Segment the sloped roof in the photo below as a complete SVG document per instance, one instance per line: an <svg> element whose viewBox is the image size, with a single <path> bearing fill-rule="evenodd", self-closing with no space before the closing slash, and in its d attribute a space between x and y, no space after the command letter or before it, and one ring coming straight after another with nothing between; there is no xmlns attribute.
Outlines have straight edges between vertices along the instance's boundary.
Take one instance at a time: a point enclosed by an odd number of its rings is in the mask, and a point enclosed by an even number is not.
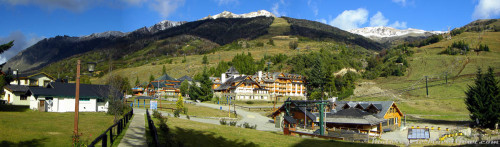
<svg viewBox="0 0 500 147"><path fill-rule="evenodd" d="M160 77L154 80L157 81L162 81L166 80L177 81L176 79L171 77L167 74L165 74Z"/></svg>
<svg viewBox="0 0 500 147"><path fill-rule="evenodd" d="M225 72L227 74L225 75L232 76L240 73L232 66Z"/></svg>
<svg viewBox="0 0 500 147"><path fill-rule="evenodd" d="M338 112L342 110L344 108L341 108L347 104L351 108L353 108L359 104L363 106L363 105L367 105L367 107L371 104L375 106L376 108L380 110L380 112L374 115L378 118L383 118L387 112L394 102L392 101L338 101L336 102L337 106L335 108L336 111Z"/></svg>
<svg viewBox="0 0 500 147"><path fill-rule="evenodd" d="M181 81L181 82L185 80L189 81L193 81L194 80L190 77L186 75L178 79L177 80L177 81Z"/></svg>
<svg viewBox="0 0 500 147"><path fill-rule="evenodd" d="M240 82L246 79L247 76L241 76L237 77L232 77L226 80L226 82L225 82L220 86L213 90L226 90L231 88L235 88L236 87L231 85L233 84L231 83Z"/></svg>
<svg viewBox="0 0 500 147"><path fill-rule="evenodd" d="M46 87L29 87L29 93L35 96L35 97L42 96L62 97L69 98L74 98L75 96L76 85L73 83L68 83L52 82ZM104 98L106 99L112 94L119 97L120 98L123 96L122 93L116 90L112 90L109 85L98 85L84 84L80 84L80 92L79 94L80 98Z"/></svg>
<svg viewBox="0 0 500 147"><path fill-rule="evenodd" d="M26 93L28 91L28 87L24 85L7 85L5 86L4 87L4 88L12 92L17 92Z"/></svg>
<svg viewBox="0 0 500 147"><path fill-rule="evenodd" d="M353 124L372 125L376 125L380 123L386 121L382 118L378 118L371 114L362 110L355 108L349 108L336 112L338 113L327 113L325 120L326 123L343 124Z"/></svg>
<svg viewBox="0 0 500 147"><path fill-rule="evenodd" d="M286 121L291 124L296 124L297 122L293 117L289 116L284 116L285 121Z"/></svg>

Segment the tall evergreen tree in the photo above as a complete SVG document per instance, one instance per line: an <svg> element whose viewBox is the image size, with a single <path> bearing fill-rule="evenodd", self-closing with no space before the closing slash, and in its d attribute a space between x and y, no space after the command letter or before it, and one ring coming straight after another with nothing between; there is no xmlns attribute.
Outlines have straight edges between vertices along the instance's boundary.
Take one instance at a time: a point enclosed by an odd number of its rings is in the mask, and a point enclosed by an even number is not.
<svg viewBox="0 0 500 147"><path fill-rule="evenodd" d="M150 81L154 81L155 79L155 78L151 73L149 79Z"/></svg>
<svg viewBox="0 0 500 147"><path fill-rule="evenodd" d="M480 127L489 128L494 128L495 124L499 122L500 116L500 89L498 85L499 81L495 79L493 70L490 66L488 69L488 73L484 74L482 73L481 69L478 69L474 85L469 85L467 91L465 92L466 96L465 102L468 109L470 113L470 117L473 122Z"/></svg>
<svg viewBox="0 0 500 147"><path fill-rule="evenodd" d="M184 95L188 94L189 86L189 82L186 80L184 80L181 84L179 90L180 88L181 95L186 96Z"/></svg>
<svg viewBox="0 0 500 147"><path fill-rule="evenodd" d="M0 45L0 54L1 54L11 48L14 44L12 43L15 41L11 41L8 43Z"/></svg>
<svg viewBox="0 0 500 147"><path fill-rule="evenodd" d="M140 84L140 82L138 76L136 76L135 86L141 85Z"/></svg>
<svg viewBox="0 0 500 147"><path fill-rule="evenodd" d="M196 100L206 101L211 100L213 96L213 92L211 87L212 85L212 83L210 79L209 80L209 75L206 69L207 68L205 68L202 73L196 76L195 75L195 80L196 80L201 83L199 88L196 84L191 85L189 89L189 94L191 98L191 99Z"/></svg>
<svg viewBox="0 0 500 147"><path fill-rule="evenodd" d="M206 55L204 55L202 60L202 64L206 64L205 65L209 64L209 63L208 59Z"/></svg>
<svg viewBox="0 0 500 147"><path fill-rule="evenodd" d="M166 75L166 68L164 64L162 67L162 75Z"/></svg>

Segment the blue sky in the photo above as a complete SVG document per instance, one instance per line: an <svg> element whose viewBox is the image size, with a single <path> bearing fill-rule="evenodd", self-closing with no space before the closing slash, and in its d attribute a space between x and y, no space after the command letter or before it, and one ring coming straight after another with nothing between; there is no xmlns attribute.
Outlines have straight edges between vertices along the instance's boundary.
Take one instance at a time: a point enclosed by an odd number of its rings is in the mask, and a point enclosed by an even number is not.
<svg viewBox="0 0 500 147"><path fill-rule="evenodd" d="M238 14L261 10L267 10L278 16L284 16L319 21L346 30L371 26L388 26L401 29L412 28L439 31L446 31L448 27L454 28L462 26L474 20L484 18L500 18L500 0L436 0L432 1L416 0L0 0L0 44L5 43L11 40L16 40L15 46L9 51L0 56L0 63L4 61L43 38L53 37L57 35L82 36L98 32L111 31L129 32L145 26L150 26L163 20L182 21L194 21L209 15L214 15L226 10Z"/></svg>

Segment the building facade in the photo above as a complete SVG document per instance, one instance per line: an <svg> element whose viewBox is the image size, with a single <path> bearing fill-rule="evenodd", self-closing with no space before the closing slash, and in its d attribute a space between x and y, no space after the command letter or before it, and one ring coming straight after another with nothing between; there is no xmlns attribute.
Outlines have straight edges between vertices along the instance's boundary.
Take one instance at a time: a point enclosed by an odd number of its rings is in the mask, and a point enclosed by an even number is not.
<svg viewBox="0 0 500 147"><path fill-rule="evenodd" d="M211 77L212 83L213 83L212 88L214 91L214 96L224 98L229 97L238 100L276 100L277 97L297 97L297 99L306 99L307 94L305 84L305 79L303 76L296 74L292 74L277 72L272 73L259 71L254 75L240 75L238 71L233 67L232 67L222 74L221 73L221 77Z"/></svg>

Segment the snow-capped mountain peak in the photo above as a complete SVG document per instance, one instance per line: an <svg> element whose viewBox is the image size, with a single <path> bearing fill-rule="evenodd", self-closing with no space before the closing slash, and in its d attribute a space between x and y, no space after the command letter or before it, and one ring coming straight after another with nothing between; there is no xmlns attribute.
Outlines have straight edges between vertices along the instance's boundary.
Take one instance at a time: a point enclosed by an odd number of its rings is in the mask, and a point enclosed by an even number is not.
<svg viewBox="0 0 500 147"><path fill-rule="evenodd" d="M159 31L166 30L166 29L181 25L187 22L184 21L178 22L166 20L164 20L154 25L147 28L147 30L151 33L155 33Z"/></svg>
<svg viewBox="0 0 500 147"><path fill-rule="evenodd" d="M446 32L438 31L427 31L418 29L410 28L402 30L390 27L380 26L378 27L368 27L350 30L349 32L356 34L357 34L370 38L379 38L392 37L396 37L410 35L422 36L445 33Z"/></svg>
<svg viewBox="0 0 500 147"><path fill-rule="evenodd" d="M252 12L244 14L235 14L231 12L227 11L223 11L223 12L212 16L208 16L201 19L202 20L209 19L226 18L251 18L260 16L271 17L276 17L275 15L268 11L264 10L260 10L256 12Z"/></svg>

